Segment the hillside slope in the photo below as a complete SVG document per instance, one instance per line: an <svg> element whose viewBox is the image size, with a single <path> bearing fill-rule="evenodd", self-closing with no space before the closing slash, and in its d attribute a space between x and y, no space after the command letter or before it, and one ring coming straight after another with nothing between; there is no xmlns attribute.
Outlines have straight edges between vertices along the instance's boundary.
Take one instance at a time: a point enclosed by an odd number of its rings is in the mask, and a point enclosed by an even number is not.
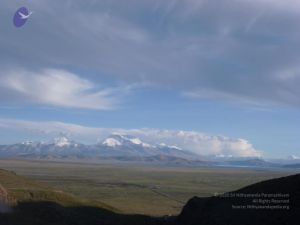
<svg viewBox="0 0 300 225"><path fill-rule="evenodd" d="M254 184L236 191L213 197L203 198L195 197L188 201L179 217L177 219L177 224L184 225L199 225L203 224L208 225L263 225L295 225L299 223L300 219L300 174L291 176L269 180Z"/></svg>
<svg viewBox="0 0 300 225"><path fill-rule="evenodd" d="M100 202L94 202L81 199L69 194L56 190L50 188L33 180L19 176L10 171L0 170L0 221L0 225L76 225L103 225L127 225L139 225L143 224L147 225L164 223L162 220L145 216L133 215L124 215L111 207Z"/></svg>

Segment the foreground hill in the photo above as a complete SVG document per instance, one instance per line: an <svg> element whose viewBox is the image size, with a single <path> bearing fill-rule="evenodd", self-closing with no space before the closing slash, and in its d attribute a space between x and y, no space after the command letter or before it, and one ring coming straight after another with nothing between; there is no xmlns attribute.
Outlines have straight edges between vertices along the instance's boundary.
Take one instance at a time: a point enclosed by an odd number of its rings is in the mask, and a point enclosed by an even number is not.
<svg viewBox="0 0 300 225"><path fill-rule="evenodd" d="M179 217L177 219L177 224L184 225L242 225L293 225L299 224L300 218L300 174L291 176L264 181L241 189L236 191L213 197L203 198L194 197L187 203Z"/></svg>
<svg viewBox="0 0 300 225"><path fill-rule="evenodd" d="M133 215L123 215L118 210L100 202L94 202L81 199L69 194L56 190L54 190L44 185L27 178L22 177L10 172L4 170L0 170L0 225L78 225L122 225L160 224L165 221L158 218L153 218L145 216Z"/></svg>

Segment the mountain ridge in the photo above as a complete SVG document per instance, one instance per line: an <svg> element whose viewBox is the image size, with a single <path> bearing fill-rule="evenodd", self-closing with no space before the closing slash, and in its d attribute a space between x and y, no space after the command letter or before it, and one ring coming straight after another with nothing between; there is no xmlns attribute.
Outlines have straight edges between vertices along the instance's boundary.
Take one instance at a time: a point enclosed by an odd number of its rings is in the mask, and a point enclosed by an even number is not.
<svg viewBox="0 0 300 225"><path fill-rule="evenodd" d="M105 159L119 159L131 161L153 161L156 156L156 161L159 161L159 156L165 156L165 158L177 158L178 161L183 160L199 160L200 156L191 152L183 150L176 146L170 146L163 144L149 144L136 137L127 135L114 134L109 136L101 142L91 145L87 145L75 142L64 136L60 136L59 138L55 138L52 142L33 142L29 141L11 145L0 145L0 157L11 157L53 159Z"/></svg>
<svg viewBox="0 0 300 225"><path fill-rule="evenodd" d="M183 149L175 145L169 145L162 143L151 143L145 142L139 138L134 136L123 134L119 134L113 133L103 140L95 144L83 144L72 140L66 136L62 135L50 141L42 141L38 142L28 141L10 145L0 145L0 158L20 158L33 159L56 160L82 160L101 161L106 160L126 162L158 163L167 165L198 166L236 167L263 168L280 168L285 169L294 168L298 169L299 165L289 165L298 163L298 157L293 156L289 164L283 164L287 161L280 161L266 160L260 157L238 157L230 155L214 155L206 156L197 154Z"/></svg>

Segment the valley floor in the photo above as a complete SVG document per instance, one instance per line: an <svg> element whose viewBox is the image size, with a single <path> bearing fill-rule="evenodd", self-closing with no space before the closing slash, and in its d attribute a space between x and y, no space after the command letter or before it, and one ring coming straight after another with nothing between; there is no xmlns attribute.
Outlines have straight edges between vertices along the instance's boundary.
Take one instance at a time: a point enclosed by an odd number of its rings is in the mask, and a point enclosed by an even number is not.
<svg viewBox="0 0 300 225"><path fill-rule="evenodd" d="M179 214L183 206L188 200L194 196L203 197L234 190L260 181L293 174L292 170L275 170L240 168L208 168L206 167L200 168L166 167L150 165L142 165L109 163L105 162L101 163L57 162L41 161L9 160L0 160L0 168L12 171L20 175L32 178L55 189L63 191L85 199L102 202L123 213L130 214L142 214L155 216L170 215L175 215Z"/></svg>

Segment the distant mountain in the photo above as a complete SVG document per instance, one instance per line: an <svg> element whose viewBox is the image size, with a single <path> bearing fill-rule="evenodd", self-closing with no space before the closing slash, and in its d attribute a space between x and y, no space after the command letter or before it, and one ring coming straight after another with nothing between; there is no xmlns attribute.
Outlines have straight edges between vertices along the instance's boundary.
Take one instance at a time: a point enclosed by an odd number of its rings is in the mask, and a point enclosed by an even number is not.
<svg viewBox="0 0 300 225"><path fill-rule="evenodd" d="M298 164L292 164L284 165L283 168L300 168L300 163Z"/></svg>
<svg viewBox="0 0 300 225"><path fill-rule="evenodd" d="M130 146L137 145L147 148L155 147L151 145L142 141L138 138L130 135L126 135L114 134L115 135L111 135L102 142L102 145L110 147L125 146Z"/></svg>
<svg viewBox="0 0 300 225"><path fill-rule="evenodd" d="M62 135L47 142L34 142L30 141L9 145L0 145L0 157L13 158L26 158L33 159L56 160L94 160L92 161L107 160L129 162L159 163L176 165L199 166L215 166L238 167L261 167L265 168L270 167L274 167L289 168L289 166L284 166L285 164L269 160L267 161L261 158L247 157L237 157L230 155L221 155L201 156L189 151L184 150L175 145L169 145L162 143L148 143L140 139L140 138L129 135L117 134L113 134L96 144L88 145L76 142L67 137ZM294 156L288 160L294 164L300 164L298 157Z"/></svg>
<svg viewBox="0 0 300 225"><path fill-rule="evenodd" d="M284 158L274 158L276 159L272 158L268 159L268 161L279 164L283 165L294 164L300 164L300 157L293 155L289 155L288 157Z"/></svg>
<svg viewBox="0 0 300 225"><path fill-rule="evenodd" d="M11 145L4 145L0 146L0 156L3 157L31 157L29 156L36 157L55 156L59 157L71 155L80 155L83 151L87 149L87 146L75 142L70 140L66 137L57 137L53 141L48 143L44 142L31 142L29 141Z"/></svg>
<svg viewBox="0 0 300 225"><path fill-rule="evenodd" d="M214 166L214 163L208 161L198 160L191 160L174 156L166 155L155 155L153 156L140 157L136 156L122 156L110 158L111 159L126 162L135 162L150 163L159 164L163 163L165 165L170 165L177 166L175 165L184 166Z"/></svg>
<svg viewBox="0 0 300 225"><path fill-rule="evenodd" d="M86 145L75 142L64 136L59 137L50 142L26 142L10 145L4 145L0 146L0 157L22 157L29 158L52 159L84 159L105 160L109 159L114 160L131 161L154 162L182 162L199 160L200 156L197 155L191 152L185 151L175 146L170 146L163 144L156 144L154 145L147 143L136 137L127 135L113 134L108 137L98 144L90 145Z"/></svg>
<svg viewBox="0 0 300 225"><path fill-rule="evenodd" d="M264 158L250 157L235 157L231 155L211 155L209 156L203 157L204 160L214 162L215 165L217 166L236 167L279 167L282 166L278 163L272 162L268 160L262 159Z"/></svg>
<svg viewBox="0 0 300 225"><path fill-rule="evenodd" d="M281 165L274 163L268 162L262 159L258 158L252 158L254 159L238 160L234 160L226 161L220 164L223 165L227 166L244 167L278 167Z"/></svg>
<svg viewBox="0 0 300 225"><path fill-rule="evenodd" d="M145 157L149 156L162 155L178 157L193 160L198 158L199 156L191 152L185 151L175 146L170 146L158 144L152 145L148 143L144 142L140 139L136 137L128 135L123 135L115 134L111 135L107 138L101 143L96 146L102 150L102 156L123 156L132 157L130 156L139 157Z"/></svg>
<svg viewBox="0 0 300 225"><path fill-rule="evenodd" d="M218 196L203 198L194 197L185 205L182 212L177 219L176 225L197 225L201 224L210 225L255 225L294 225L299 224L300 216L300 174L291 176L269 180L258 183L233 192L223 194Z"/></svg>

